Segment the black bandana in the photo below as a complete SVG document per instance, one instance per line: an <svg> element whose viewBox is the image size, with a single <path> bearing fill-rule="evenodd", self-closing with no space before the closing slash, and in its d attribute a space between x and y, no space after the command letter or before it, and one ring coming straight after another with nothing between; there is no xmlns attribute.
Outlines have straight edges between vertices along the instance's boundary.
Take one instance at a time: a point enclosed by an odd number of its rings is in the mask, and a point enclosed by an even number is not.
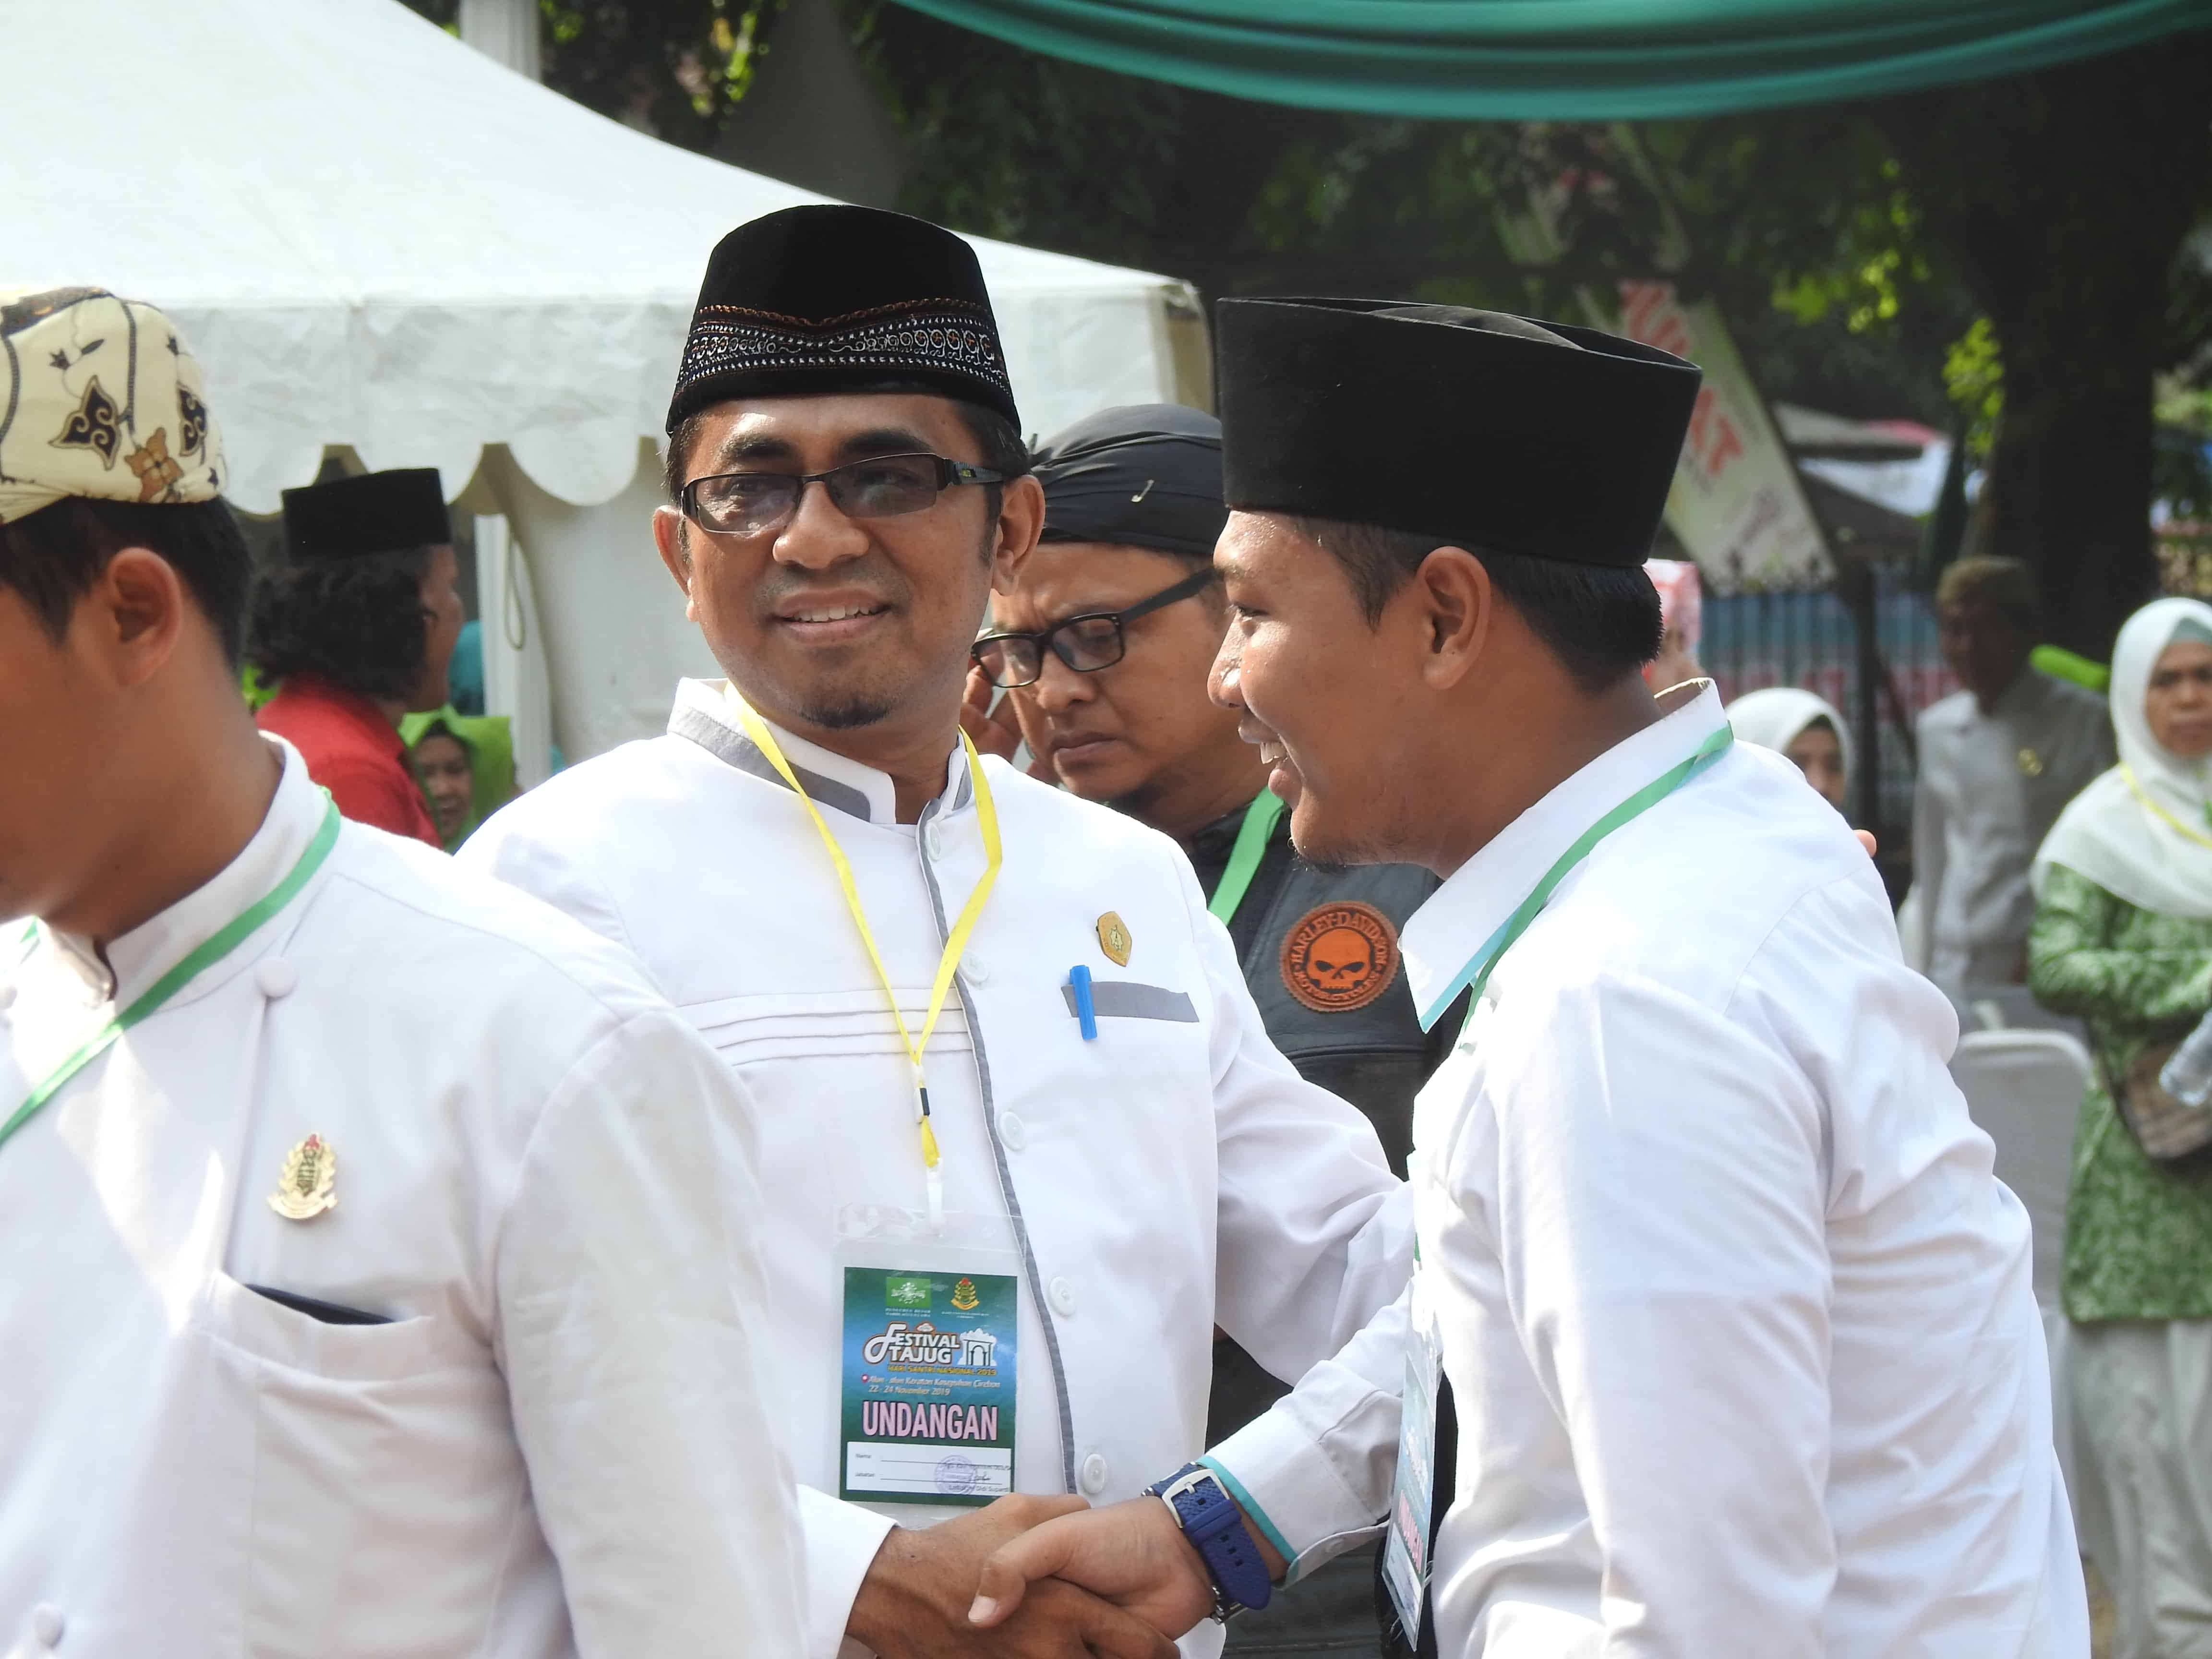
<svg viewBox="0 0 2212 1659"><path fill-rule="evenodd" d="M1047 499L1046 541L1124 544L1198 557L1209 557L1228 514L1222 495L1220 422L1210 415L1177 405L1152 404L1109 409L1069 427L1037 450L1033 463Z"/></svg>

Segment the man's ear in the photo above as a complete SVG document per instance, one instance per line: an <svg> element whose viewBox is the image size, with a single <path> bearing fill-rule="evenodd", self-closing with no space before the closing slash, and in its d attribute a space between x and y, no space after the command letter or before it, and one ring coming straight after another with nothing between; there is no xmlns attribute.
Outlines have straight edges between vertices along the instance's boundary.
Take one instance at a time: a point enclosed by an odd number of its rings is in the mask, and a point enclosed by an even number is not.
<svg viewBox="0 0 2212 1659"><path fill-rule="evenodd" d="M79 603L78 624L89 627L92 647L107 665L118 688L135 688L151 681L173 657L188 626L198 617L196 605L173 568L158 554L142 547L125 547L112 556L91 590Z"/></svg>
<svg viewBox="0 0 2212 1659"><path fill-rule="evenodd" d="M678 508L665 506L656 508L652 520L653 532L661 561L687 599L686 618L696 622L696 610L690 603L692 565L688 547L688 524Z"/></svg>
<svg viewBox="0 0 2212 1659"><path fill-rule="evenodd" d="M1474 668L1488 643L1498 598L1488 571L1474 554L1458 546L1440 546L1429 552L1409 584L1426 637L1427 654L1421 672L1431 689L1442 691L1457 685Z"/></svg>
<svg viewBox="0 0 2212 1659"><path fill-rule="evenodd" d="M1020 570L1039 541L1045 520L1045 499L1041 485L1033 475L1025 475L1004 485L1001 508L996 526L993 558L993 592L1009 594L1015 591Z"/></svg>

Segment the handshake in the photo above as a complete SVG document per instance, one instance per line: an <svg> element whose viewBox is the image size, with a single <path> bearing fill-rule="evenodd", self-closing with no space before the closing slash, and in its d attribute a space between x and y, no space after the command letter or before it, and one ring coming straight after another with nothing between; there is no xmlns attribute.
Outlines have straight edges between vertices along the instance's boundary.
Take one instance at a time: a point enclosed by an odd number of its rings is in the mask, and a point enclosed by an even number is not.
<svg viewBox="0 0 2212 1659"><path fill-rule="evenodd" d="M848 1626L849 1634L888 1659L1170 1659L1174 1638L1212 1613L1215 1595L1208 1571L1164 1503L1150 1495L1094 1510L1080 1498L1012 1495L963 1517L921 1530L895 1529L887 1536L860 1589ZM1286 1564L1262 1540L1261 1549L1271 1577L1279 1578Z"/></svg>

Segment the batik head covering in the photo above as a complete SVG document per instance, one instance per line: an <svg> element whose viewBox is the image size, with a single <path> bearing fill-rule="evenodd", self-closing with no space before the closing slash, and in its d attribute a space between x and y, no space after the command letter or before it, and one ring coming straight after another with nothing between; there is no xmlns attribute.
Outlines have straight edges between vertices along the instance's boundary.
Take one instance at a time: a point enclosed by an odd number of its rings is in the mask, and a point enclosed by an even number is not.
<svg viewBox="0 0 2212 1659"><path fill-rule="evenodd" d="M192 503L216 500L224 475L219 434L205 404L203 374L173 325L156 307L88 287L0 293L0 523L13 522L66 497L145 503Z"/></svg>
<svg viewBox="0 0 2212 1659"><path fill-rule="evenodd" d="M1809 690L1778 687L1753 691L1734 700L1723 712L1737 738L1758 747L1784 754L1797 737L1816 721L1826 720L1837 737L1845 776L1850 776L1855 764L1850 728L1834 707Z"/></svg>
<svg viewBox="0 0 2212 1659"><path fill-rule="evenodd" d="M1043 541L1139 546L1196 558L1210 558L1228 514L1222 497L1220 425L1212 415L1179 405L1147 404L1111 408L1087 417L1055 435L1035 453L1032 467L1047 498Z"/></svg>
<svg viewBox="0 0 2212 1659"><path fill-rule="evenodd" d="M1233 509L1279 512L1422 534L1476 550L1623 568L1644 564L1656 532L1702 378L1696 366L1656 348L1588 329L1457 307L1338 298L1226 299L1216 307L1226 501Z"/></svg>
<svg viewBox="0 0 2212 1659"><path fill-rule="evenodd" d="M889 381L912 382L995 410L1018 429L1019 422L991 303L974 250L956 234L919 218L868 208L827 204L791 208L750 221L724 237L709 257L665 424L671 434L691 413L738 396L821 395Z"/></svg>
<svg viewBox="0 0 2212 1659"><path fill-rule="evenodd" d="M2158 659L2178 638L2212 642L2212 606L2197 599L2173 598L2157 600L2136 611L2121 629L2116 644L2108 699L2120 763L2092 781L2063 811L2034 858L2031 882L2039 896L2050 866L2061 864L2133 906L2162 915L2190 920L2212 920L2212 757L2185 760L2162 748L2150 732L2146 697Z"/></svg>

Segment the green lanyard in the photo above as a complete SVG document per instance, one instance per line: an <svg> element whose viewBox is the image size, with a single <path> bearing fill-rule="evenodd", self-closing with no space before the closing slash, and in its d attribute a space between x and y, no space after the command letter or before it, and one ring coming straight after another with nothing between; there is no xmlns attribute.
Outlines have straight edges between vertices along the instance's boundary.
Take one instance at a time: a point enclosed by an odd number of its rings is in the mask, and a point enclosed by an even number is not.
<svg viewBox="0 0 2212 1659"><path fill-rule="evenodd" d="M1231 922L1257 872L1273 829L1285 810L1285 801L1270 789L1263 788L1247 807L1226 867L1208 904L1209 913L1226 925Z"/></svg>
<svg viewBox="0 0 2212 1659"><path fill-rule="evenodd" d="M144 994L61 1063L0 1126L0 1145L6 1142L82 1069L114 1043L123 1033L158 1011L198 975L224 958L289 904L324 862L338 839L340 815L333 802L326 802L325 814L315 837L292 869L274 890L189 954Z"/></svg>
<svg viewBox="0 0 2212 1659"><path fill-rule="evenodd" d="M1662 799L1717 760L1735 740L1731 727L1724 724L1707 738L1693 755L1635 793L1589 828L1555 862L1524 900L1435 1001L1421 1020L1423 1030L1431 1029L1462 988L1471 987L1468 1011L1469 1020L1499 959L1534 921L1559 883L1606 837Z"/></svg>

